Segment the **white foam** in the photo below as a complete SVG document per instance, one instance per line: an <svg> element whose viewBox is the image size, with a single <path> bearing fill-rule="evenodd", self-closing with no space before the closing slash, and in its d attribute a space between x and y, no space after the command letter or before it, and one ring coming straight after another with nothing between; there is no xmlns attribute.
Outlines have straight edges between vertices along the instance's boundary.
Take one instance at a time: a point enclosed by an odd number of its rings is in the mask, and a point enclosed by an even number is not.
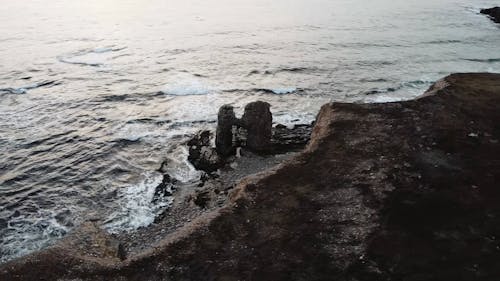
<svg viewBox="0 0 500 281"><path fill-rule="evenodd" d="M25 255L49 245L55 241L55 238L60 238L66 234L69 230L67 227L59 223L55 218L55 211L47 209L45 210L40 210L35 214L31 214L28 216L22 214L9 220L7 229L0 241L2 249L0 252L0 263L4 262L11 259Z"/></svg>
<svg viewBox="0 0 500 281"><path fill-rule="evenodd" d="M403 98L401 97L393 96L381 95L377 95L379 96L375 96L370 102L377 103L381 103L394 102L399 101Z"/></svg>
<svg viewBox="0 0 500 281"><path fill-rule="evenodd" d="M297 88L293 87L277 87L279 88L274 88L270 89L273 93L278 94L286 94L293 93L297 91Z"/></svg>
<svg viewBox="0 0 500 281"><path fill-rule="evenodd" d="M105 227L111 232L128 231L133 230L150 225L154 220L160 210L165 207L171 204L173 199L170 197L162 198L162 200L153 203L153 200L156 188L162 181L163 176L157 172L143 174L143 178L139 183L125 187L119 190L119 198L121 210L113 214L107 221Z"/></svg>
<svg viewBox="0 0 500 281"><path fill-rule="evenodd" d="M167 158L167 163L166 172L171 176L181 182L185 183L197 180L201 177L201 172L195 169L192 165L187 159L189 153L187 148L184 146L178 146L175 150L170 153Z"/></svg>
<svg viewBox="0 0 500 281"><path fill-rule="evenodd" d="M127 123L125 124L114 128L112 133L114 134L117 139L122 139L132 141L136 141L140 139L142 139L154 133L154 131L152 127L151 129L151 125L135 123Z"/></svg>
<svg viewBox="0 0 500 281"><path fill-rule="evenodd" d="M20 88L4 88L0 89L0 93L18 94L23 94L27 93L27 89L22 87Z"/></svg>
<svg viewBox="0 0 500 281"><path fill-rule="evenodd" d="M273 122L280 124L285 125L290 129L293 129L294 126L300 124L311 124L315 119L315 115L311 113L299 112L293 112L287 113L289 112L285 113L279 113L274 115L276 116L273 116Z"/></svg>
<svg viewBox="0 0 500 281"><path fill-rule="evenodd" d="M167 84L161 91L163 93L169 95L183 96L192 95L205 95L211 93L213 90L213 88L207 85L196 79L185 79L183 80L179 80L175 82Z"/></svg>

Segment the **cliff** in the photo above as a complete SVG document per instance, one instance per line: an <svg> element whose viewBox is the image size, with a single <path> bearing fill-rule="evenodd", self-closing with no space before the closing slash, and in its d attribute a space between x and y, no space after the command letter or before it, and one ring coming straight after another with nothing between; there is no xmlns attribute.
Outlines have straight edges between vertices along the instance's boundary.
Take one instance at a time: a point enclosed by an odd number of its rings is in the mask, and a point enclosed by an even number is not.
<svg viewBox="0 0 500 281"><path fill-rule="evenodd" d="M402 102L371 104L330 103L323 106L317 118L310 142L302 153L277 168L244 180L236 187L228 204L205 214L162 240L155 248L121 261L104 255L84 255L77 251L68 249L68 243L60 243L53 247L0 266L0 280L327 280L500 280L500 74L477 73L473 74L453 74L439 81L418 99ZM94 253L114 251L99 250Z"/></svg>

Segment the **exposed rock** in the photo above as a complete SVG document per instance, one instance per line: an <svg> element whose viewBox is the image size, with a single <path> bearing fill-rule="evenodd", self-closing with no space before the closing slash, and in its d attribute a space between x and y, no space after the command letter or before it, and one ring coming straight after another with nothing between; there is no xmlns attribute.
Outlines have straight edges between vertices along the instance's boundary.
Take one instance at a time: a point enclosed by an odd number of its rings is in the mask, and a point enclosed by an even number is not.
<svg viewBox="0 0 500 281"><path fill-rule="evenodd" d="M402 102L367 104L331 103L323 106L318 116L307 148L292 160L271 171L243 181L231 191L231 201L220 208L205 213L163 239L155 248L121 262L115 258L90 260L77 258L74 252L59 246L58 251L47 249L0 266L0 280L55 280L59 279L98 280L389 280L500 280L500 158L500 74L454 74L432 87L430 92L418 99Z"/></svg>
<svg viewBox="0 0 500 281"><path fill-rule="evenodd" d="M218 119L216 135L216 150L222 157L226 157L234 153L233 140L233 127L236 123L236 118L234 112L233 107L229 105L223 105L219 110L218 115Z"/></svg>
<svg viewBox="0 0 500 281"><path fill-rule="evenodd" d="M500 23L500 7L492 7L494 8L485 9L481 9L480 13L484 14L489 15L492 20L497 23Z"/></svg>
<svg viewBox="0 0 500 281"><path fill-rule="evenodd" d="M215 171L224 165L224 159L221 158L217 152L216 149L211 146L210 141L211 134L210 131L203 131L188 142L189 150L189 154L188 159L193 165L196 169L206 171L204 172L210 173Z"/></svg>
<svg viewBox="0 0 500 281"><path fill-rule="evenodd" d="M313 127L312 125L306 124L302 124L296 125L291 128L279 124L273 128L272 133L272 138L271 140L273 153L280 153L286 151L291 151L304 148L309 141Z"/></svg>
<svg viewBox="0 0 500 281"><path fill-rule="evenodd" d="M172 196L174 190L176 189L175 184L178 181L169 175L164 173L163 177L162 182L156 187L154 196L153 197L153 202L156 202L163 199L164 197L168 196Z"/></svg>
<svg viewBox="0 0 500 281"><path fill-rule="evenodd" d="M247 131L246 145L248 149L258 152L265 152L270 150L272 131L272 115L270 111L270 104L262 101L258 101L247 104L245 107L244 113L241 119L241 124Z"/></svg>
<svg viewBox="0 0 500 281"><path fill-rule="evenodd" d="M250 150L257 152L267 152L271 149L272 123L272 115L270 111L270 104L262 101L250 102L245 106L244 113L241 119L236 118L232 106L228 105L222 106L219 110L216 137L216 145L217 151L221 157L227 157L234 154L235 150L235 142L241 142L241 140L235 140L233 130L234 127L244 128L245 135L245 146Z"/></svg>
<svg viewBox="0 0 500 281"><path fill-rule="evenodd" d="M210 131L202 131L191 139L187 144L189 147L189 154L188 159L196 169L211 173L219 169L232 160L237 147L241 147L259 153L272 154L283 153L296 150L301 149L306 145L309 140L312 129L312 125L297 125L292 128L279 124L274 128L272 126L272 115L270 111L270 106L267 102L257 101L248 104L241 119L236 118L232 106L226 105L222 106L219 110L218 117L218 123L216 133L216 149L213 148L210 141L211 135Z"/></svg>

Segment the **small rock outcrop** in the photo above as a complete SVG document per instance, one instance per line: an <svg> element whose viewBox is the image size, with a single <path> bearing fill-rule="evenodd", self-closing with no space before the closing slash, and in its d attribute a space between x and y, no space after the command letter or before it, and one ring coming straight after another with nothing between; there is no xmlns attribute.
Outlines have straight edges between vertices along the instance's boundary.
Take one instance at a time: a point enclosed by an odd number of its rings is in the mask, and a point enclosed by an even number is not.
<svg viewBox="0 0 500 281"><path fill-rule="evenodd" d="M203 131L188 142L189 152L188 160L191 162L196 169L206 171L204 172L210 173L215 171L224 165L224 159L220 157L216 149L211 146L210 141L212 135L210 131Z"/></svg>
<svg viewBox="0 0 500 281"><path fill-rule="evenodd" d="M216 135L216 150L222 157L226 157L234 153L233 140L233 126L236 124L237 120L235 116L233 107L229 105L223 105L219 110L218 115L218 119Z"/></svg>
<svg viewBox="0 0 500 281"><path fill-rule="evenodd" d="M236 153L238 147L242 148L260 155L264 154L269 155L277 154L300 150L305 147L310 138L312 128L312 124L306 124L296 125L290 128L278 123L273 129L273 120L269 102L257 101L249 103L245 106L244 113L240 119L236 117L232 106L228 105L224 105L219 109L217 126L215 140L216 148L211 147L211 141L212 135L210 131L202 131L190 140L187 144L189 148L189 154L188 159L196 169L204 171L209 174L221 168L229 162Z"/></svg>
<svg viewBox="0 0 500 281"><path fill-rule="evenodd" d="M482 9L481 8L480 13L483 14L489 15L492 20L497 23L500 23L500 7L492 7L494 8Z"/></svg>
<svg viewBox="0 0 500 281"><path fill-rule="evenodd" d="M258 152L266 152L270 150L272 131L272 115L270 111L270 104L266 102L258 101L247 104L245 107L244 113L239 124L247 130L247 136L246 145L248 149Z"/></svg>
<svg viewBox="0 0 500 281"><path fill-rule="evenodd" d="M246 130L246 148L255 152L267 152L270 148L272 133L272 115L270 111L270 104L262 101L248 103L245 107L244 113L241 119L236 118L232 106L228 105L224 105L219 109L216 139L216 150L223 158L234 154L235 148L234 144L235 136L233 132L233 128L238 127Z"/></svg>

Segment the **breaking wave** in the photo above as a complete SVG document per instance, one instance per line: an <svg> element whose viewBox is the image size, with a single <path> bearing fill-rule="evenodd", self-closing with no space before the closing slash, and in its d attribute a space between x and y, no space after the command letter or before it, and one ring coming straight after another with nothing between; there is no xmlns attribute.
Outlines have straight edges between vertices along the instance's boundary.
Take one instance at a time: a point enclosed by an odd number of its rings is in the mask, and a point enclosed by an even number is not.
<svg viewBox="0 0 500 281"><path fill-rule="evenodd" d="M166 208L172 203L173 199L172 197L164 197L158 203L153 200L155 195L156 189L162 181L163 176L157 172L154 172L143 175L143 180L138 184L125 187L119 190L118 199L120 202L120 210L114 213L109 217L105 223L105 227L111 232L116 233L124 230L128 231L137 229L141 227L145 227L153 223L156 217L162 210Z"/></svg>

